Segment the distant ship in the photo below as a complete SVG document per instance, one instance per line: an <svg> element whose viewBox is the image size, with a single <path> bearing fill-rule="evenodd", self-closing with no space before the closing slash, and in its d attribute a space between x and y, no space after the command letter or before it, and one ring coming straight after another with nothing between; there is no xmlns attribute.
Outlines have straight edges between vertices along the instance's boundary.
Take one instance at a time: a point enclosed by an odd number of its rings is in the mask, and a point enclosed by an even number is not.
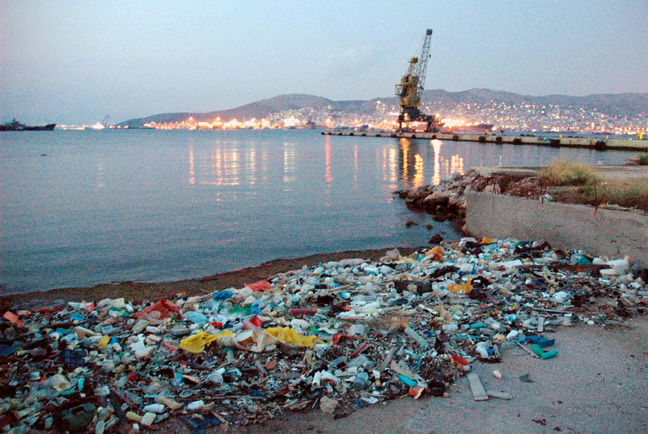
<svg viewBox="0 0 648 434"><path fill-rule="evenodd" d="M51 131L55 129L56 124L50 124L38 126L30 126L23 124L19 122L14 118L13 121L9 123L6 123L0 126L0 131Z"/></svg>

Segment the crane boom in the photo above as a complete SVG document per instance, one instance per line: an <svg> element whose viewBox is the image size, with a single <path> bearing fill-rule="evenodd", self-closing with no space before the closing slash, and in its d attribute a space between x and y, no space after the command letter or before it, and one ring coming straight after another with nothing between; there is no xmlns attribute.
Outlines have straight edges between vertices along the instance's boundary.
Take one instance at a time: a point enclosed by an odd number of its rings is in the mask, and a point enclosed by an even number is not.
<svg viewBox="0 0 648 434"><path fill-rule="evenodd" d="M426 34L424 41L423 47L419 61L419 69L418 73L419 79L418 92L419 98L421 97L424 89L424 82L425 82L428 60L430 57L430 47L431 43L432 29L427 29Z"/></svg>
<svg viewBox="0 0 648 434"><path fill-rule="evenodd" d="M401 108L401 112L398 119L399 123L399 130L404 130L408 128L409 122L416 121L427 122L426 131L431 131L437 127L438 121L434 116L426 115L420 112L418 108L421 104L428 61L430 54L430 47L431 43L432 29L427 29L422 48L419 56L410 59L408 70L405 75L401 78L401 82L396 85L396 94L399 98L399 104Z"/></svg>

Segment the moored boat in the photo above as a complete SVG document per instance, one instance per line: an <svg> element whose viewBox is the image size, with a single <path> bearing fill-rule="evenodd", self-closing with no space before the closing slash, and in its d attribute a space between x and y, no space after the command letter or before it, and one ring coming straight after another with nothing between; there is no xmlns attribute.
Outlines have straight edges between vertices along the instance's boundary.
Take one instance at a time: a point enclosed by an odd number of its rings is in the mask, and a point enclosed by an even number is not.
<svg viewBox="0 0 648 434"><path fill-rule="evenodd" d="M55 129L56 124L46 124L48 125L34 126L24 126L24 130L27 131L50 131Z"/></svg>
<svg viewBox="0 0 648 434"><path fill-rule="evenodd" d="M15 119L12 120L14 121L0 125L0 131L51 131L55 129L56 124L51 124L34 126L30 126L23 124Z"/></svg>

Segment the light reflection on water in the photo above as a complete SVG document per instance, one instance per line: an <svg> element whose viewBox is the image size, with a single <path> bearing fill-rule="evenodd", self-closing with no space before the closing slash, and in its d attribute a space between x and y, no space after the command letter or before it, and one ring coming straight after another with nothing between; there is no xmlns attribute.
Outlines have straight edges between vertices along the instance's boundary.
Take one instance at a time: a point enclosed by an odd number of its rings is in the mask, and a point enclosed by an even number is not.
<svg viewBox="0 0 648 434"><path fill-rule="evenodd" d="M401 199L394 199L393 190L437 183L455 173L463 173L474 166L505 165L542 165L561 158L589 163L623 164L627 153L437 141L357 137L322 136L316 131L144 131L133 131L0 133L0 283L10 291L25 291L126 280L157 281L198 277L252 265L280 257L297 257L325 251L425 245L431 234L424 226L427 222L448 239L455 236L449 224L433 222L429 216L408 211ZM406 229L405 221L416 221L419 225Z"/></svg>

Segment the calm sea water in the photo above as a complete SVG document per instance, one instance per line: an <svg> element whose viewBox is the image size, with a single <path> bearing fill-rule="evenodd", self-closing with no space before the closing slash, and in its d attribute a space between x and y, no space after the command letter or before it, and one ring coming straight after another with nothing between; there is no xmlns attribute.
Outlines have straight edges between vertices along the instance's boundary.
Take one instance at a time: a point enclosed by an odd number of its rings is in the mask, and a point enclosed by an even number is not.
<svg viewBox="0 0 648 434"><path fill-rule="evenodd" d="M326 137L315 131L284 130L206 131L96 131L0 132L0 284L5 292L22 292L121 281L165 281L192 278L228 271L274 259L345 250L424 245L432 234L439 232L448 239L458 237L447 223L435 223L429 216L408 211L403 201L391 195L394 190L435 183L454 173L462 173L475 166L501 165L516 166L545 164L560 159L589 163L622 164L628 153L549 148L482 145L476 143L356 137ZM420 226L404 227L408 220L417 222ZM431 232L424 227L429 222L436 226Z"/></svg>

